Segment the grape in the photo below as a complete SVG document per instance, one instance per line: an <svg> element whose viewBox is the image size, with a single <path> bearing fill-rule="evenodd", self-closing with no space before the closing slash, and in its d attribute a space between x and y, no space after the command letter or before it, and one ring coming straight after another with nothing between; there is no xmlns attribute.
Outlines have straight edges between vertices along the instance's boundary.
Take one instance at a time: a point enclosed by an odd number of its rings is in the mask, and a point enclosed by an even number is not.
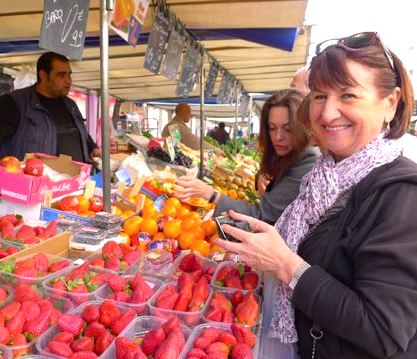
<svg viewBox="0 0 417 359"><path fill-rule="evenodd" d="M156 146L147 151L147 155L150 157L153 157L161 160L165 162L171 163L171 161L170 156L161 148Z"/></svg>

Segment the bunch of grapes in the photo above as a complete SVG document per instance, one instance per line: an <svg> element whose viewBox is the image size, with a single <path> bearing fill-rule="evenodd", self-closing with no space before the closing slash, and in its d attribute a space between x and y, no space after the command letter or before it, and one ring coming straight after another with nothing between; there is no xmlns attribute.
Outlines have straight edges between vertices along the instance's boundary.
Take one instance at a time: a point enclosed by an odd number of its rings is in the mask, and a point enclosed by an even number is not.
<svg viewBox="0 0 417 359"><path fill-rule="evenodd" d="M171 161L170 157L161 147L155 146L154 147L147 151L148 158L149 157L153 157L161 160L165 162L171 163Z"/></svg>
<svg viewBox="0 0 417 359"><path fill-rule="evenodd" d="M193 162L191 158L190 157L186 155L176 147L175 148L175 157L173 163L174 164L183 166L187 168L191 168L193 166Z"/></svg>

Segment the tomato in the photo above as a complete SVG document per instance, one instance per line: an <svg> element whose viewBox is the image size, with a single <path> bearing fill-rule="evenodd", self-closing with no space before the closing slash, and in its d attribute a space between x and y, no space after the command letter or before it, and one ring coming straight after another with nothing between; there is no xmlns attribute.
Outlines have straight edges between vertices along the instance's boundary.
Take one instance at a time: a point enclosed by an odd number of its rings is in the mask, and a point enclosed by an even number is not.
<svg viewBox="0 0 417 359"><path fill-rule="evenodd" d="M103 198L94 196L89 199L89 210L95 212L99 212L103 210L104 207Z"/></svg>
<svg viewBox="0 0 417 359"><path fill-rule="evenodd" d="M59 203L59 209L61 209L63 211L73 211L78 212L79 208L79 204L77 196L67 196L63 198L62 198Z"/></svg>

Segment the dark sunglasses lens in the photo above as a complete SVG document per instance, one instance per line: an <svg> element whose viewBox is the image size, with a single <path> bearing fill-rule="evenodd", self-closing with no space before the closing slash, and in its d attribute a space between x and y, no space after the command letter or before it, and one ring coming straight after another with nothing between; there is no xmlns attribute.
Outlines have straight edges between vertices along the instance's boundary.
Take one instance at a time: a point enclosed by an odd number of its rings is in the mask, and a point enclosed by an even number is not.
<svg viewBox="0 0 417 359"><path fill-rule="evenodd" d="M316 55L318 55L322 53L324 51L330 47L335 45L337 44L339 40L337 39L330 39L318 44L316 48Z"/></svg>
<svg viewBox="0 0 417 359"><path fill-rule="evenodd" d="M347 47L354 49L363 47L369 45L373 39L374 39L376 34L372 32L368 32L364 33L360 33L341 40L341 43Z"/></svg>

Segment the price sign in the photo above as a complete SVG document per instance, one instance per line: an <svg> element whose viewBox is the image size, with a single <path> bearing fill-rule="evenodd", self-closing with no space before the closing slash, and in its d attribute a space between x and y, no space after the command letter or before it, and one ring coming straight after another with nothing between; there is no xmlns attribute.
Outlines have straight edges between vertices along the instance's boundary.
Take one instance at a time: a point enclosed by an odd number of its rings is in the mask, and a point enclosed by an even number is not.
<svg viewBox="0 0 417 359"><path fill-rule="evenodd" d="M178 70L181 58L183 46L184 46L184 39L178 31L174 27L171 31L169 37L167 49L164 62L162 69L161 74L170 80L175 81L177 77Z"/></svg>
<svg viewBox="0 0 417 359"><path fill-rule="evenodd" d="M90 0L45 0L44 3L43 15L40 33L39 48L48 49L74 59L80 60L82 57L82 53L84 45L86 27Z"/></svg>
<svg viewBox="0 0 417 359"><path fill-rule="evenodd" d="M218 67L219 66L214 63L212 63L209 71L205 86L205 95L204 93L205 98L207 98L211 96L213 92L215 85L219 69Z"/></svg>
<svg viewBox="0 0 417 359"><path fill-rule="evenodd" d="M177 84L176 95L182 97L188 97L190 92L192 91L197 78L199 73L199 68L201 64L202 58L201 54L196 43L192 42L189 46L184 59L179 82Z"/></svg>

